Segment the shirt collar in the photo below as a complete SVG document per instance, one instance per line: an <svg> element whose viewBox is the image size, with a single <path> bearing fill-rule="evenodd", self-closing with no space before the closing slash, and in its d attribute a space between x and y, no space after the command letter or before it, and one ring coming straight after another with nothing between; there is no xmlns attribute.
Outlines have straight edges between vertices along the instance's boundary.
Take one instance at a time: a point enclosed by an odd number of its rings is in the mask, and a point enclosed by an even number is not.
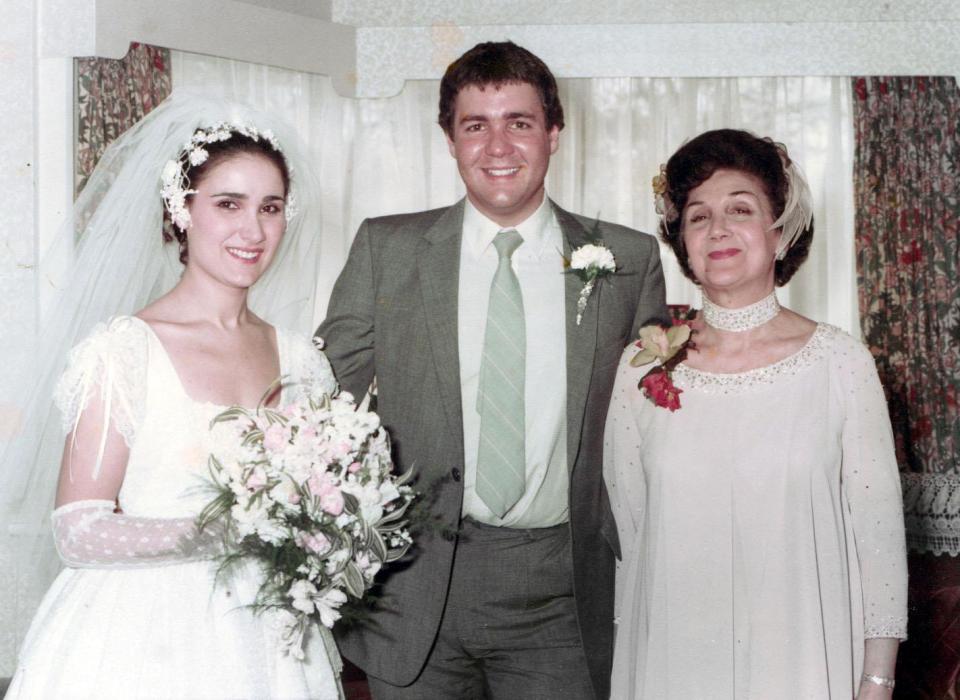
<svg viewBox="0 0 960 700"><path fill-rule="evenodd" d="M518 251L540 258L551 242L558 250L561 244L551 239L558 238L551 203L545 194L543 200L537 210L521 223L512 227L503 227L490 219L481 212L466 197L463 224L463 236L470 252L476 257L480 257L488 247L491 247L494 238L498 232L505 228L513 228L522 236L524 243Z"/></svg>

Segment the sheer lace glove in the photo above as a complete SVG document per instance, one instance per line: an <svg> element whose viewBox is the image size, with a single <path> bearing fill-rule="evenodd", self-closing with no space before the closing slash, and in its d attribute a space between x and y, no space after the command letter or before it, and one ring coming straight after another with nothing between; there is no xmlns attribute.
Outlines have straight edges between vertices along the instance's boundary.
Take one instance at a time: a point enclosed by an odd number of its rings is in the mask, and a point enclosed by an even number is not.
<svg viewBox="0 0 960 700"><path fill-rule="evenodd" d="M222 536L213 530L197 531L194 518L161 518L135 517L114 513L114 503L106 500L84 500L69 503L54 510L52 517L54 539L60 557L67 566L78 568L143 568L213 558L223 551Z"/></svg>

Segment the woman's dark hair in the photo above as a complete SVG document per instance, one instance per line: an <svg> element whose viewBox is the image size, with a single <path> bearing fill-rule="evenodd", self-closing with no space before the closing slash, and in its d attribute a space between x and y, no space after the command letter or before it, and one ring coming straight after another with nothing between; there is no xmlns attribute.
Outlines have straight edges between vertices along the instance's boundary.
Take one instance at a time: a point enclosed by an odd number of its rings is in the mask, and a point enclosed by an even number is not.
<svg viewBox="0 0 960 700"><path fill-rule="evenodd" d="M719 169L734 170L754 176L761 182L772 207L775 221L782 214L789 195L789 183L784 169L791 162L783 145L766 138L760 138L747 131L730 129L720 129L703 133L686 143L671 156L666 166L667 187L665 197L672 205L672 211L661 218L659 229L662 239L672 248L685 275L694 282L699 284L692 271L682 235L683 214L690 192L708 179ZM775 262L775 284L780 287L788 282L807 257L813 237L814 226L811 219L810 226L801 233L787 251L783 259Z"/></svg>
<svg viewBox="0 0 960 700"><path fill-rule="evenodd" d="M199 165L190 165L186 153L182 153L180 159L181 168L185 166L186 183L190 189L196 189L210 171L220 163L239 155L261 155L277 166L283 180L284 196L288 194L290 186L290 175L288 166L282 153L278 150L265 138L256 139L232 130L230 139L203 144L208 155L207 159ZM186 233L173 223L165 206L163 206L163 239L165 243L176 241L179 246L179 258L181 263L185 265L188 259L187 238ZM186 196L187 203L192 200L193 194Z"/></svg>
<svg viewBox="0 0 960 700"><path fill-rule="evenodd" d="M440 90L438 122L449 137L453 137L456 98L462 89L471 86L483 88L491 85L497 88L505 84L518 83L528 83L537 90L544 111L546 127L549 131L555 126L562 130L564 126L563 109L559 99L556 80L544 62L531 52L511 42L488 42L477 44L449 65L441 81Z"/></svg>

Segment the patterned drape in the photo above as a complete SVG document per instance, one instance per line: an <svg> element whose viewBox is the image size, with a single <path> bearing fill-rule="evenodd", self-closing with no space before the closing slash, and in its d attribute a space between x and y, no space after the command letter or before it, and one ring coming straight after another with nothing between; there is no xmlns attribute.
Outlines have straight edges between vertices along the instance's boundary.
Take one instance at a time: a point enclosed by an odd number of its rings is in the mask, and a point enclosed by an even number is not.
<svg viewBox="0 0 960 700"><path fill-rule="evenodd" d="M956 553L960 550L960 492L956 477L960 459L960 287L958 244L960 211L960 93L954 77L853 78L855 137L854 175L856 220L855 233L861 320L864 337L874 355L887 393L899 461L905 474L905 506L911 542L915 549Z"/></svg>
<svg viewBox="0 0 960 700"><path fill-rule="evenodd" d="M76 93L77 113L75 172L75 192L79 193L106 147L117 137L157 106L171 91L170 53L168 49L132 42L124 59L81 58L76 60L77 89Z"/></svg>
<svg viewBox="0 0 960 700"><path fill-rule="evenodd" d="M960 95L955 78L858 78L854 79L856 244L861 318L865 339L874 353L888 393L900 464L913 473L955 470L960 447L960 413L957 406L960 369L960 271L958 267L958 223L960 217Z"/></svg>

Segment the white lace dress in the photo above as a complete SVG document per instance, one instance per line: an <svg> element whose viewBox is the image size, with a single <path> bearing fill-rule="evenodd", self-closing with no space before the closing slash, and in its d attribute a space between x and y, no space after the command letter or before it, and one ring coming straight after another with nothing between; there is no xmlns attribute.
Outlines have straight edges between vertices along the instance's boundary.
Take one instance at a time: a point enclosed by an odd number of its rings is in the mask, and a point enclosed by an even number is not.
<svg viewBox="0 0 960 700"><path fill-rule="evenodd" d="M202 487L209 450L209 420L224 408L189 399L162 344L147 324L133 317L120 317L97 329L72 352L56 398L70 429L92 386L100 391L113 422L131 449L118 501L124 516L114 515L112 502L84 501L59 508L53 516L57 545L67 565L45 596L21 650L18 668L6 699L35 698L165 698L341 698L338 655L329 634L310 634L303 663L281 653L277 647L278 622L271 614L255 615L243 606L253 601L260 578L252 567L213 587L212 543L194 535L193 519L211 497ZM293 379L322 382L331 392L336 385L328 361L306 338L277 329L281 371Z"/></svg>
<svg viewBox="0 0 960 700"><path fill-rule="evenodd" d="M900 484L884 397L870 352L846 333L822 323L801 351L771 366L739 374L711 374L680 365L674 375L682 407L673 413L647 400L636 386L649 367L629 367L637 348L629 347L622 358L608 416L604 472L618 524L623 552L617 583L617 624L612 696L615 700L852 699L860 681L864 637L906 637L906 563Z"/></svg>

